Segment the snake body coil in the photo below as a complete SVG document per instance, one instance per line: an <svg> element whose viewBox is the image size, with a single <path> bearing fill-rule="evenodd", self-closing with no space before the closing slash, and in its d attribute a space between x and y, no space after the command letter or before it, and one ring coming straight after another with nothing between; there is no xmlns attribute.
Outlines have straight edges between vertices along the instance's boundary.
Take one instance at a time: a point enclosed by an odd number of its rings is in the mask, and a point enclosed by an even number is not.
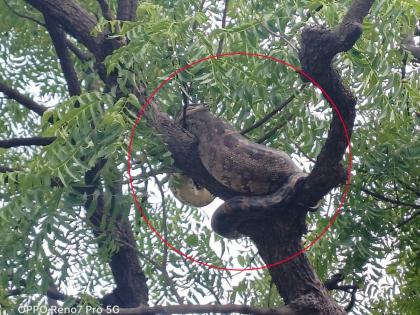
<svg viewBox="0 0 420 315"><path fill-rule="evenodd" d="M198 140L198 146L200 158L207 171L218 181L225 186L244 195L227 200L217 209L212 219L212 227L219 234L228 238L236 238L241 236L237 229L240 224L247 220L252 220L261 216L261 211L279 203L295 186L298 180L306 176L286 153L249 141L224 120L216 117L204 105L190 107L186 113L186 127Z"/></svg>

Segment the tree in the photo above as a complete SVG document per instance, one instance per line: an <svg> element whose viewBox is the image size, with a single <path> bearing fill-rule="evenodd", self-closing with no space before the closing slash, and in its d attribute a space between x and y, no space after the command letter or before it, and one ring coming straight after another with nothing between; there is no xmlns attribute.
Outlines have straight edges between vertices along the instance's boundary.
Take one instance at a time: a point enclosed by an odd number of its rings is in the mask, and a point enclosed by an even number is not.
<svg viewBox="0 0 420 315"><path fill-rule="evenodd" d="M81 314L91 308L107 308L116 314L182 313L345 314L344 309L358 313L413 313L419 309L418 248L419 189L419 144L418 15L420 8L415 1L281 1L208 1L62 0L6 0L0 4L2 17L0 79L2 130L0 172L1 189L0 306L16 314L25 306L53 306L80 307ZM345 206L326 235L308 251L278 266L246 274L238 281L235 272L204 268L164 245L141 219L130 192L127 167L130 134L142 104L170 73L206 56L239 51L273 56L296 66L315 79L336 104L352 141L353 165L351 187ZM299 251L326 228L342 198L350 162L346 138L340 117L305 77L269 60L242 55L214 58L179 73L154 97L134 133L130 161L135 193L152 225L163 237L186 254L218 266L250 268L277 262ZM205 227L206 214L199 209L182 205L168 192L167 180L170 173L181 171L222 199L230 200L238 194L216 181L201 163L196 137L176 122L189 102L206 101L213 112L225 118L252 140L288 152L310 175L273 206L268 216L249 221L240 242L226 241ZM321 200L321 208L311 213L307 207ZM250 204L262 196L247 196Z"/></svg>

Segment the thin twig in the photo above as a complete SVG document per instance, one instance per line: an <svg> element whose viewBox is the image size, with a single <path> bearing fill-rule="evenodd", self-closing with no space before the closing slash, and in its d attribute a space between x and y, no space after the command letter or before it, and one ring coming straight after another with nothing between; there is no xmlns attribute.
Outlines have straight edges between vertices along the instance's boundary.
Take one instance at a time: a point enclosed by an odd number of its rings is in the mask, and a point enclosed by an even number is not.
<svg viewBox="0 0 420 315"><path fill-rule="evenodd" d="M376 192L374 192L364 188L360 189L367 194L379 200L380 200L394 204L398 206L405 206L417 209L420 209L420 205L412 204L400 201L395 200L384 196Z"/></svg>
<svg viewBox="0 0 420 315"><path fill-rule="evenodd" d="M93 59L93 55L90 54L83 51L78 47L70 40L66 38L65 37L65 41L67 46L81 61L85 62Z"/></svg>
<svg viewBox="0 0 420 315"><path fill-rule="evenodd" d="M271 138L276 132L278 130L284 127L292 117L293 115L290 114L286 119L287 120L274 127L268 132L264 135L258 139L257 139L256 143L262 144L263 143L267 140Z"/></svg>
<svg viewBox="0 0 420 315"><path fill-rule="evenodd" d="M417 211L415 212L410 216L399 223L397 224L395 228L391 230L391 232L395 231L398 228L400 228L405 225L409 223L418 216L420 215L420 211Z"/></svg>
<svg viewBox="0 0 420 315"><path fill-rule="evenodd" d="M296 94L292 94L294 95L289 96L286 100L277 105L274 109L261 119L251 126L245 129L240 132L243 136L244 135L255 129L259 127L269 120L271 118L282 110L296 97Z"/></svg>
<svg viewBox="0 0 420 315"><path fill-rule="evenodd" d="M227 12L228 10L229 0L224 0L224 7L222 19L222 26L221 24L222 29L224 29L226 25ZM224 38L222 35L222 37L219 41L217 52L216 54L219 55L221 54L223 49Z"/></svg>
<svg viewBox="0 0 420 315"><path fill-rule="evenodd" d="M281 34L282 33L277 33L271 30L265 21L261 23L261 24L269 33L270 34L276 37L283 39L294 51L298 52L298 50L295 45L291 43L292 42L288 40L285 35Z"/></svg>
<svg viewBox="0 0 420 315"><path fill-rule="evenodd" d="M296 142L292 141L291 141L295 147L299 150L299 152L305 156L308 160L314 163L317 161L311 157L306 153L304 151Z"/></svg>
<svg viewBox="0 0 420 315"><path fill-rule="evenodd" d="M178 293L176 289L175 284L170 277L167 271L168 251L168 246L164 245L163 250L162 258L162 262L159 268L162 274L167 285L169 286L172 293L181 305L184 301L184 300ZM161 183L158 179L156 175L152 175L158 187L161 196L162 204L162 221L163 235L164 239L167 239L168 235L167 221L168 221L167 213L166 202L164 191ZM150 169L152 169L151 165L147 158L147 154L143 151L145 158L145 162Z"/></svg>

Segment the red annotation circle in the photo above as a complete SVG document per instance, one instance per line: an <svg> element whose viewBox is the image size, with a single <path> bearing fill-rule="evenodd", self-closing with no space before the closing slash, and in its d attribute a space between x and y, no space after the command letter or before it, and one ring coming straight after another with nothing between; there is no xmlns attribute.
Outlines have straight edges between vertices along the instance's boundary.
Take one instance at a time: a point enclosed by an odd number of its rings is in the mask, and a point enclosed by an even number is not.
<svg viewBox="0 0 420 315"><path fill-rule="evenodd" d="M309 250L327 231L332 225L341 211L350 186L352 163L352 155L349 137L347 127L336 105L332 99L322 87L309 75L300 69L284 61L271 56L256 53L236 52L228 53L209 56L193 62L175 71L159 84L159 85L147 99L145 103L142 107L133 126L129 143L128 154L128 172L131 190L137 207L141 214L143 219L149 227L164 244L177 253L187 259L200 265L221 270L240 271L245 271L256 270L274 267L291 260ZM332 106L339 118L343 127L349 151L349 165L347 175L347 179L344 192L339 205L333 216L327 225L315 239L309 244L299 251L275 263L270 264L257 267L241 268L228 268L214 265L210 263L200 261L184 253L175 247L164 238L154 227L150 222L144 212L136 196L131 173L131 156L132 144L136 129L141 118L146 108L151 101L162 88L178 74L187 69L197 64L213 59L218 59L228 57L236 56L241 55L263 59L267 59L284 65L299 73L306 78L319 89Z"/></svg>

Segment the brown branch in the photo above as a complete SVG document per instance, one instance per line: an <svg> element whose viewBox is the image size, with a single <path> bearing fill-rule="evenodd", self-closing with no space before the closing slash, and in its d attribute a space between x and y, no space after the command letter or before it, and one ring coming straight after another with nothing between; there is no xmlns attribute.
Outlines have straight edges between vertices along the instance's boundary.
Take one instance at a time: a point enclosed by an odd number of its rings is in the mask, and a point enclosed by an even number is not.
<svg viewBox="0 0 420 315"><path fill-rule="evenodd" d="M330 48L335 48L331 51L334 55L338 53L346 51L352 48L355 43L360 36L362 32L361 24L364 18L369 12L375 0L354 0L352 4L344 17L342 21L334 31L333 35L336 41Z"/></svg>
<svg viewBox="0 0 420 315"><path fill-rule="evenodd" d="M80 60L85 61L92 59L90 55L85 53L78 48L75 44L66 38L65 40L67 45L69 48ZM43 27L46 27L46 24L30 16L25 15L18 12L9 4L7 0L4 0L5 5L7 6L12 13L19 17L30 20Z"/></svg>
<svg viewBox="0 0 420 315"><path fill-rule="evenodd" d="M0 173L5 173L12 172L16 171L16 169L4 166L0 166Z"/></svg>
<svg viewBox="0 0 420 315"><path fill-rule="evenodd" d="M227 14L229 2L229 0L224 0L224 6L222 19L222 23L221 28L224 29L226 25ZM217 52L216 54L218 55L221 54L223 49L224 37L222 37L219 42Z"/></svg>
<svg viewBox="0 0 420 315"><path fill-rule="evenodd" d="M303 71L312 77L330 97L337 107L350 139L354 124L356 99L350 90L344 84L338 72L332 65L332 60L337 53L350 50L362 33L361 23L373 4L374 0L354 0L343 20L336 29L332 31L320 26L308 27L302 31L301 42L301 48L299 55ZM334 110L327 138L310 175L303 181L302 190L299 195L303 204L315 204L332 189L346 181L346 171L340 163L348 145L342 122L338 114ZM303 81L309 81L308 77L303 77Z"/></svg>
<svg viewBox="0 0 420 315"><path fill-rule="evenodd" d="M217 313L222 313L226 314L233 313L245 314L264 315L289 315L296 314L286 306L279 309L268 309L260 308L244 305L236 305L232 304L224 305L212 305L182 305L160 306L147 307L143 306L130 309L119 309L119 311L111 313L112 314L128 315L159 314L184 314Z"/></svg>
<svg viewBox="0 0 420 315"><path fill-rule="evenodd" d="M50 144L56 140L56 137L32 137L30 138L13 138L5 140L0 140L0 148L8 148L24 146L46 146Z"/></svg>
<svg viewBox="0 0 420 315"><path fill-rule="evenodd" d="M360 189L367 194L377 199L382 201L391 203L398 206L403 206L410 207L416 209L420 209L420 205L412 204L400 201L386 197L376 192L371 191L365 188Z"/></svg>
<svg viewBox="0 0 420 315"><path fill-rule="evenodd" d="M139 251L137 247L119 238L118 241L119 242L133 249L138 255L140 257L146 261L146 262L151 264L154 268L160 272L161 272L163 279L166 285L169 287L170 291L176 298L181 305L184 299L180 296L179 295L176 289L176 285L173 280L169 275L166 269L160 264L150 257Z"/></svg>
<svg viewBox="0 0 420 315"><path fill-rule="evenodd" d="M173 121L168 114L160 110L159 106L156 101L152 100L148 106L148 110L145 112L144 117L150 125L158 131L160 137L166 144L174 160L174 166L193 179L197 183L205 187L213 194L223 199L239 195L239 193L232 190L221 184L210 175L202 163L197 148L198 142L194 135L189 132ZM138 97L140 104L144 104L147 99L146 89L143 85L137 88L136 95ZM133 111L138 109L133 108Z"/></svg>
<svg viewBox="0 0 420 315"><path fill-rule="evenodd" d="M117 18L118 20L127 21L134 21L136 18L136 11L138 3L138 0L119 0L118 3L117 14Z"/></svg>
<svg viewBox="0 0 420 315"><path fill-rule="evenodd" d="M63 0L58 2L55 0L24 0L45 15L53 18L58 21L65 31L89 49L94 54L98 61L102 61L110 52L111 47L107 45L106 34L102 33L95 34L94 30L97 23L95 16L86 11L76 0Z"/></svg>
<svg viewBox="0 0 420 315"><path fill-rule="evenodd" d="M122 216L125 210L119 209L122 204L113 198L110 211L106 211L100 173L107 163L106 159L100 159L93 168L86 172L85 177L85 181L86 187L85 191L88 197L84 206L88 210L95 201L96 202L95 209L90 217L88 218L93 227L93 233L95 237L99 237L105 233L103 222L106 222L105 227L111 226L111 233L124 242L130 244L130 246L122 245L114 252L110 253L109 263L116 286L112 293L108 294L101 299L104 306L113 305L117 305L121 307L134 307L142 304L147 306L148 300L148 294L147 279L140 265L136 250L134 250L136 244L130 222L126 216ZM122 182L116 181L112 188L112 194L122 196ZM110 221L114 211L118 211L114 222L110 226ZM94 200L94 191L100 190L99 196ZM100 240L97 245L101 248L107 245Z"/></svg>
<svg viewBox="0 0 420 315"><path fill-rule="evenodd" d="M100 6L102 13L103 16L106 20L111 21L115 19L111 10L106 0L97 0Z"/></svg>
<svg viewBox="0 0 420 315"><path fill-rule="evenodd" d="M81 90L79 81L72 61L67 47L67 42L65 38L65 35L60 26L55 20L51 18L47 15L44 15L44 19L46 24L46 28L50 36L60 63L63 74L66 81L70 97L71 96L81 95Z"/></svg>
<svg viewBox="0 0 420 315"><path fill-rule="evenodd" d="M51 299L58 301L64 301L72 299L73 300L79 301L81 300L68 295L66 295L60 292L55 288L51 286L50 286L47 291L43 294L39 293L40 295L44 295ZM12 296L17 296L27 294L24 289L15 289L10 291L5 295L9 297ZM30 293L31 295L35 294L39 294L37 293Z"/></svg>
<svg viewBox="0 0 420 315"><path fill-rule="evenodd" d="M39 115L40 116L44 115L43 114L48 108L38 104L30 98L22 94L16 90L8 86L4 83L0 81L0 92L1 92L6 95L9 99L12 99L16 101L23 106Z"/></svg>
<svg viewBox="0 0 420 315"><path fill-rule="evenodd" d="M338 273L334 275L329 279L324 282L324 286L329 290L337 290L352 294L349 302L345 309L348 312L352 309L355 303L356 297L356 293L358 289L358 285L337 285L344 280L344 276L342 274Z"/></svg>
<svg viewBox="0 0 420 315"><path fill-rule="evenodd" d="M281 111L295 98L297 94L294 94L290 96L284 101L279 104L270 112L261 119L255 123L251 126L245 129L240 132L243 136L244 135L257 128L264 124L266 122L275 115ZM301 89L302 91L302 88L306 85L303 85Z"/></svg>
<svg viewBox="0 0 420 315"><path fill-rule="evenodd" d="M92 55L83 51L78 47L77 47L75 43L74 43L70 40L66 38L65 40L66 42L67 47L73 52L75 56L79 58L82 62L85 62L90 60L94 57Z"/></svg>

